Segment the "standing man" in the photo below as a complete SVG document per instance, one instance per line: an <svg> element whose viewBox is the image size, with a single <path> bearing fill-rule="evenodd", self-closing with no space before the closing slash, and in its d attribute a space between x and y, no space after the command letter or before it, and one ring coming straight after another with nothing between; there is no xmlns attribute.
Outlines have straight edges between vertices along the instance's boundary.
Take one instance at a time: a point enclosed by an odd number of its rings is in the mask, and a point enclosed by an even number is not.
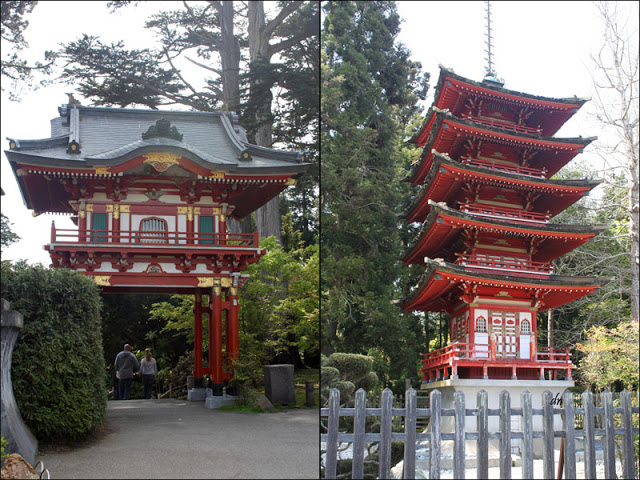
<svg viewBox="0 0 640 480"><path fill-rule="evenodd" d="M119 380L119 398L122 400L128 400L131 383L133 379L133 374L134 370L138 371L140 368L140 364L136 357L131 351L131 347L128 343L124 345L124 350L117 355L114 363L116 371L116 374Z"/></svg>

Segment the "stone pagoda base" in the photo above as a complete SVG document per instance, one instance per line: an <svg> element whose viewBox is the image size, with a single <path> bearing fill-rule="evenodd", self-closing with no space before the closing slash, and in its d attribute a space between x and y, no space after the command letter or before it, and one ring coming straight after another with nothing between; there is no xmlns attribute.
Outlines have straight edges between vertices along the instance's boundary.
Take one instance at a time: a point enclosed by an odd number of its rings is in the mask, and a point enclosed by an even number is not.
<svg viewBox="0 0 640 480"><path fill-rule="evenodd" d="M504 390L509 392L511 400L511 408L521 408L521 393L525 391L532 392L532 409L542 409L543 393L547 390L551 392L555 402L559 402L565 390L574 386L574 381L560 380L507 380L477 379L449 379L427 383L423 383L421 389L429 392L437 388L442 394L442 408L455 408L454 392L460 391L464 393L466 409L477 409L477 395L480 390L488 391L488 409L499 409L499 401L500 393ZM455 420L453 416L443 416L441 428L442 433L453 433L455 429ZM489 452L490 464L493 458L499 459L499 440L489 440ZM475 416L466 416L465 421L465 432L477 432L477 420ZM490 433L499 433L499 416L488 416L488 428ZM534 458L542 458L543 448L543 440L534 438L533 443ZM533 415L533 432L543 431L542 415ZM466 457L476 457L476 441L470 441L466 443ZM521 431L521 417L512 415L511 420L512 431ZM512 439L512 451L513 455L519 455L521 447L521 439ZM453 441L445 441L442 445L443 456L453 453L452 446ZM557 413L554 417L554 430L562 430L562 425L561 415ZM554 448L559 449L560 439L556 438ZM556 403L555 407L560 409L560 404Z"/></svg>

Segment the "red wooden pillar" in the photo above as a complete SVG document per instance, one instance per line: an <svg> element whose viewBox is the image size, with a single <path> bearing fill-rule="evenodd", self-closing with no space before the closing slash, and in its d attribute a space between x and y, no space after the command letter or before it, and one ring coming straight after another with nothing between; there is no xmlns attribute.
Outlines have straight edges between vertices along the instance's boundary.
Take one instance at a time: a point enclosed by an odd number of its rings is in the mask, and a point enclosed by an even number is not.
<svg viewBox="0 0 640 480"><path fill-rule="evenodd" d="M222 384L223 380L222 363L222 321L221 314L222 310L221 299L221 286L215 286L212 288L211 303L211 314L209 320L209 363L211 375L214 384Z"/></svg>
<svg viewBox="0 0 640 480"><path fill-rule="evenodd" d="M78 209L78 220L79 238L79 242L82 243L86 242L86 229L87 225L86 216L85 206L84 202L80 202Z"/></svg>
<svg viewBox="0 0 640 480"><path fill-rule="evenodd" d="M194 215L192 206L187 206L187 222L186 227L187 239L186 244L195 244L194 231Z"/></svg>
<svg viewBox="0 0 640 480"><path fill-rule="evenodd" d="M226 245L226 239L227 241L226 233L227 235L226 219L226 215L221 213L218 217L219 232L220 244L222 245Z"/></svg>
<svg viewBox="0 0 640 480"><path fill-rule="evenodd" d="M228 294L229 307L227 315L226 328L226 354L227 370L233 375L232 367L233 365L233 359L237 359L239 355L239 342L238 319L238 315L239 307L237 293L237 287L229 287Z"/></svg>
<svg viewBox="0 0 640 480"><path fill-rule="evenodd" d="M203 345L202 340L202 316L203 312L202 303L202 295L199 289L196 292L194 302L194 375L197 379L202 377L202 349Z"/></svg>
<svg viewBox="0 0 640 480"><path fill-rule="evenodd" d="M112 227L113 243L120 243L120 204L114 204L113 209L112 223Z"/></svg>

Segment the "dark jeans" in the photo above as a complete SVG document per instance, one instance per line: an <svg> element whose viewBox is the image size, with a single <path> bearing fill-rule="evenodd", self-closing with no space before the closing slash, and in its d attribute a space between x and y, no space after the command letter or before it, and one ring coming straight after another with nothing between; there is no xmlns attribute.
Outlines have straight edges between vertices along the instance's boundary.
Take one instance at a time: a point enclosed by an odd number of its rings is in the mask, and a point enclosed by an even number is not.
<svg viewBox="0 0 640 480"><path fill-rule="evenodd" d="M143 388L144 397L145 399L149 399L151 398L152 390L155 380L155 375L151 374L147 375L143 374L142 376Z"/></svg>
<svg viewBox="0 0 640 480"><path fill-rule="evenodd" d="M131 384L133 379L131 378L128 378L124 379L119 379L119 398L122 400L128 400Z"/></svg>

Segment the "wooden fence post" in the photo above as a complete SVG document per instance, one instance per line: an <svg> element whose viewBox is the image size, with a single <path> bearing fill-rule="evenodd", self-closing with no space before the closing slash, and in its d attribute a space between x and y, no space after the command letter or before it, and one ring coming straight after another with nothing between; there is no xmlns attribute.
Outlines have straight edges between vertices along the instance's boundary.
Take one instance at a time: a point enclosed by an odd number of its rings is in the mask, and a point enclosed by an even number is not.
<svg viewBox="0 0 640 480"><path fill-rule="evenodd" d="M511 479L511 405L509 393L506 391L502 391L500 395L500 415L499 419L500 429L500 461L499 459L500 475L500 479Z"/></svg>
<svg viewBox="0 0 640 480"><path fill-rule="evenodd" d="M463 392L458 391L454 393L455 405L455 429L454 452L454 470L453 477L459 479L465 479L465 400Z"/></svg>
<svg viewBox="0 0 640 480"><path fill-rule="evenodd" d="M631 394L629 391L625 390L620 394L620 402L622 409L622 428L624 429L623 446L623 478L634 478L635 474L634 456L635 452L633 441L633 426L632 417Z"/></svg>
<svg viewBox="0 0 640 480"><path fill-rule="evenodd" d="M338 435L340 407L340 392L336 389L332 389L330 392L328 418L327 447L326 449L325 478L330 479L336 479L337 459Z"/></svg>
<svg viewBox="0 0 640 480"><path fill-rule="evenodd" d="M380 447L380 453L379 476L381 479L390 478L391 476L391 441L392 421L392 392L389 388L385 388L382 393L381 402L381 415L380 430L381 434Z"/></svg>
<svg viewBox="0 0 640 480"><path fill-rule="evenodd" d="M552 400L552 395L550 391L545 391L543 394L543 432L544 438L543 461L543 477L547 479L554 479L554 432L553 428L554 420Z"/></svg>
<svg viewBox="0 0 640 480"><path fill-rule="evenodd" d="M480 390L477 395L477 403L478 407L477 420L477 430L478 434L477 443L477 453L478 465L477 478L480 479L488 478L488 393L484 390Z"/></svg>
<svg viewBox="0 0 640 480"><path fill-rule="evenodd" d="M354 436L352 454L352 479L358 479L363 478L364 464L364 446L366 411L366 393L364 389L360 388L356 393L355 404L354 431Z"/></svg>
<svg viewBox="0 0 640 480"><path fill-rule="evenodd" d="M430 422L431 426L431 437L430 466L430 479L440 479L441 437L441 392L435 388L430 395L430 402L431 418Z"/></svg>
<svg viewBox="0 0 640 480"><path fill-rule="evenodd" d="M576 478L576 465L575 442L575 414L573 400L573 393L567 389L564 393L564 399L565 423L565 431L566 435L564 444L565 474L565 478L570 479Z"/></svg>
<svg viewBox="0 0 640 480"><path fill-rule="evenodd" d="M416 440L416 391L412 388L405 392L405 434L404 457L404 479L415 479Z"/></svg>
<svg viewBox="0 0 640 480"><path fill-rule="evenodd" d="M615 467L614 422L614 414L612 398L612 394L609 390L601 393L601 395L604 411L604 425L605 435L603 441L605 460L605 478L616 478L615 471Z"/></svg>
<svg viewBox="0 0 640 480"><path fill-rule="evenodd" d="M583 423L585 470L585 474L586 478L596 478L595 444L594 410L593 395L590 391L586 391L582 393L582 403L584 410Z"/></svg>
<svg viewBox="0 0 640 480"><path fill-rule="evenodd" d="M533 468L533 435L532 412L532 397L530 391L524 391L521 395L521 403L523 412L522 417L523 445L523 454L522 463L523 467L522 478L533 478L534 473Z"/></svg>

